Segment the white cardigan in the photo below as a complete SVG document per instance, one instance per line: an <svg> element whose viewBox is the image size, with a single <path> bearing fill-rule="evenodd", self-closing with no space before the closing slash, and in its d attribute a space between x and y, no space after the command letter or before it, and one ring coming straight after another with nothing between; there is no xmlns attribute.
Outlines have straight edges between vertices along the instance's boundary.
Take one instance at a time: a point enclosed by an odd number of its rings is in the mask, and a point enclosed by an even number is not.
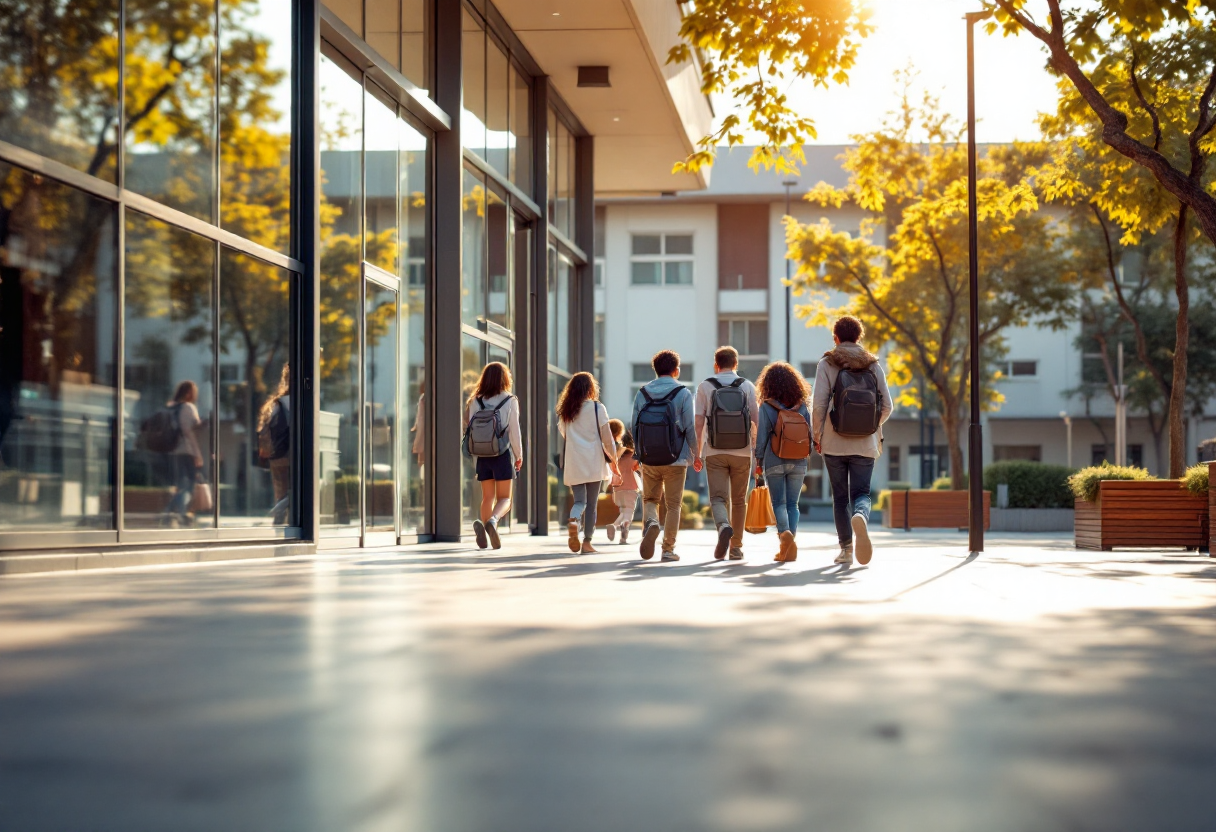
<svg viewBox="0 0 1216 832"><path fill-rule="evenodd" d="M588 400L584 402L576 418L571 422L567 423L558 418L558 428L564 439L564 459L563 482L568 486L593 482L601 482L611 476L608 458L615 459L615 444L608 424L609 418L606 408L600 402Z"/></svg>

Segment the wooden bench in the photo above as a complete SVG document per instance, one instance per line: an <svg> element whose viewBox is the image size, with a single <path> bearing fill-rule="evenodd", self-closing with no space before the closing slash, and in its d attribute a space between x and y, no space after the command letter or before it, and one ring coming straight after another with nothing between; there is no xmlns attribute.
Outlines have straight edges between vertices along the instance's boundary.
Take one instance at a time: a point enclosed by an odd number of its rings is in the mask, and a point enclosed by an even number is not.
<svg viewBox="0 0 1216 832"><path fill-rule="evenodd" d="M1154 548L1174 547L1198 550L1208 546L1211 533L1209 521L1209 504L1211 492L1207 498L1192 496L1177 479L1160 481L1104 481L1100 483L1099 501L1095 502L1077 500L1075 510L1075 544L1077 548L1109 551L1115 547Z"/></svg>
<svg viewBox="0 0 1216 832"><path fill-rule="evenodd" d="M895 529L932 528L965 529L969 526L969 491L916 490L912 491L892 491L890 495L889 510L884 513L884 526ZM991 492L984 491L984 529L990 528Z"/></svg>

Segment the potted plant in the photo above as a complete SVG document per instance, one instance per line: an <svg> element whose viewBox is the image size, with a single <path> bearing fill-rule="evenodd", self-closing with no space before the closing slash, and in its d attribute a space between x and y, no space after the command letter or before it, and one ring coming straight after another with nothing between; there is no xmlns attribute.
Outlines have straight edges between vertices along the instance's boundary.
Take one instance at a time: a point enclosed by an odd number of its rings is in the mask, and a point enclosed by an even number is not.
<svg viewBox="0 0 1216 832"><path fill-rule="evenodd" d="M1208 544L1208 553L1216 558L1216 490L1210 487L1211 481L1216 475L1216 461L1201 463L1188 469L1184 476L1184 485L1192 495L1208 501L1208 517L1209 521Z"/></svg>
<svg viewBox="0 0 1216 832"><path fill-rule="evenodd" d="M1208 546L1209 524L1208 496L1199 496L1189 491L1185 481L1155 479L1143 468L1105 464L1079 470L1068 481L1076 499L1075 522L1076 547L1108 551L1115 547L1178 547L1197 550Z"/></svg>

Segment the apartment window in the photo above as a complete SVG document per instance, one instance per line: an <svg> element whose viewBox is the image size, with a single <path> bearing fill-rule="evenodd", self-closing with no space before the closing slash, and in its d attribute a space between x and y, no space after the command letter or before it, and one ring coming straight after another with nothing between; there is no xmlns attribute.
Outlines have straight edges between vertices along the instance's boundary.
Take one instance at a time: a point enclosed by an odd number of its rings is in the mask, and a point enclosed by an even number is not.
<svg viewBox="0 0 1216 832"><path fill-rule="evenodd" d="M997 368L1004 378L1035 378L1038 374L1038 360L1014 360L1012 361L1003 361L997 362Z"/></svg>
<svg viewBox="0 0 1216 832"><path fill-rule="evenodd" d="M901 471L901 450L899 446L892 446L885 449L888 457L888 482L895 482L900 481Z"/></svg>
<svg viewBox="0 0 1216 832"><path fill-rule="evenodd" d="M769 344L769 327L767 318L757 318L753 319L721 319L719 323L719 338L720 344L734 346L742 356L752 356L756 357L767 356Z"/></svg>
<svg viewBox="0 0 1216 832"><path fill-rule="evenodd" d="M810 380L815 380L817 369L817 362L801 362L801 372L805 379Z"/></svg>
<svg viewBox="0 0 1216 832"><path fill-rule="evenodd" d="M656 378L651 363L633 363L632 368L632 375L631 396L635 399L640 388ZM695 365L691 363L682 363L680 369L680 381L689 391L694 391L698 380L695 370Z"/></svg>
<svg viewBox="0 0 1216 832"><path fill-rule="evenodd" d="M665 234L634 234L632 238L631 261L631 284L636 285L693 285L693 235Z"/></svg>
<svg viewBox="0 0 1216 832"><path fill-rule="evenodd" d="M1112 445L1094 444L1091 448L1091 464L1096 466L1108 461L1114 463L1116 447ZM1132 444L1127 446L1127 464L1136 467L1143 467L1143 446L1139 444Z"/></svg>
<svg viewBox="0 0 1216 832"><path fill-rule="evenodd" d="M993 461L1010 461L1014 460L1042 462L1042 447L1038 445L993 445Z"/></svg>
<svg viewBox="0 0 1216 832"><path fill-rule="evenodd" d="M602 287L604 283L605 260L601 256L594 259L594 285L597 287Z"/></svg>

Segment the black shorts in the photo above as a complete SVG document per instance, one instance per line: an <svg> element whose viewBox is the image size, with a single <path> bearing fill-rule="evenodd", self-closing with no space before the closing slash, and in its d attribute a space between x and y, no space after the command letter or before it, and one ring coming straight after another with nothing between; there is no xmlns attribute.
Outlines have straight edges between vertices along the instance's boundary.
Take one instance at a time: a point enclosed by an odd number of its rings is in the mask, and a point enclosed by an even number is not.
<svg viewBox="0 0 1216 832"><path fill-rule="evenodd" d="M478 481L486 481L490 480L501 481L513 480L516 475L511 452L508 451L495 457L479 457L476 461L476 477Z"/></svg>

